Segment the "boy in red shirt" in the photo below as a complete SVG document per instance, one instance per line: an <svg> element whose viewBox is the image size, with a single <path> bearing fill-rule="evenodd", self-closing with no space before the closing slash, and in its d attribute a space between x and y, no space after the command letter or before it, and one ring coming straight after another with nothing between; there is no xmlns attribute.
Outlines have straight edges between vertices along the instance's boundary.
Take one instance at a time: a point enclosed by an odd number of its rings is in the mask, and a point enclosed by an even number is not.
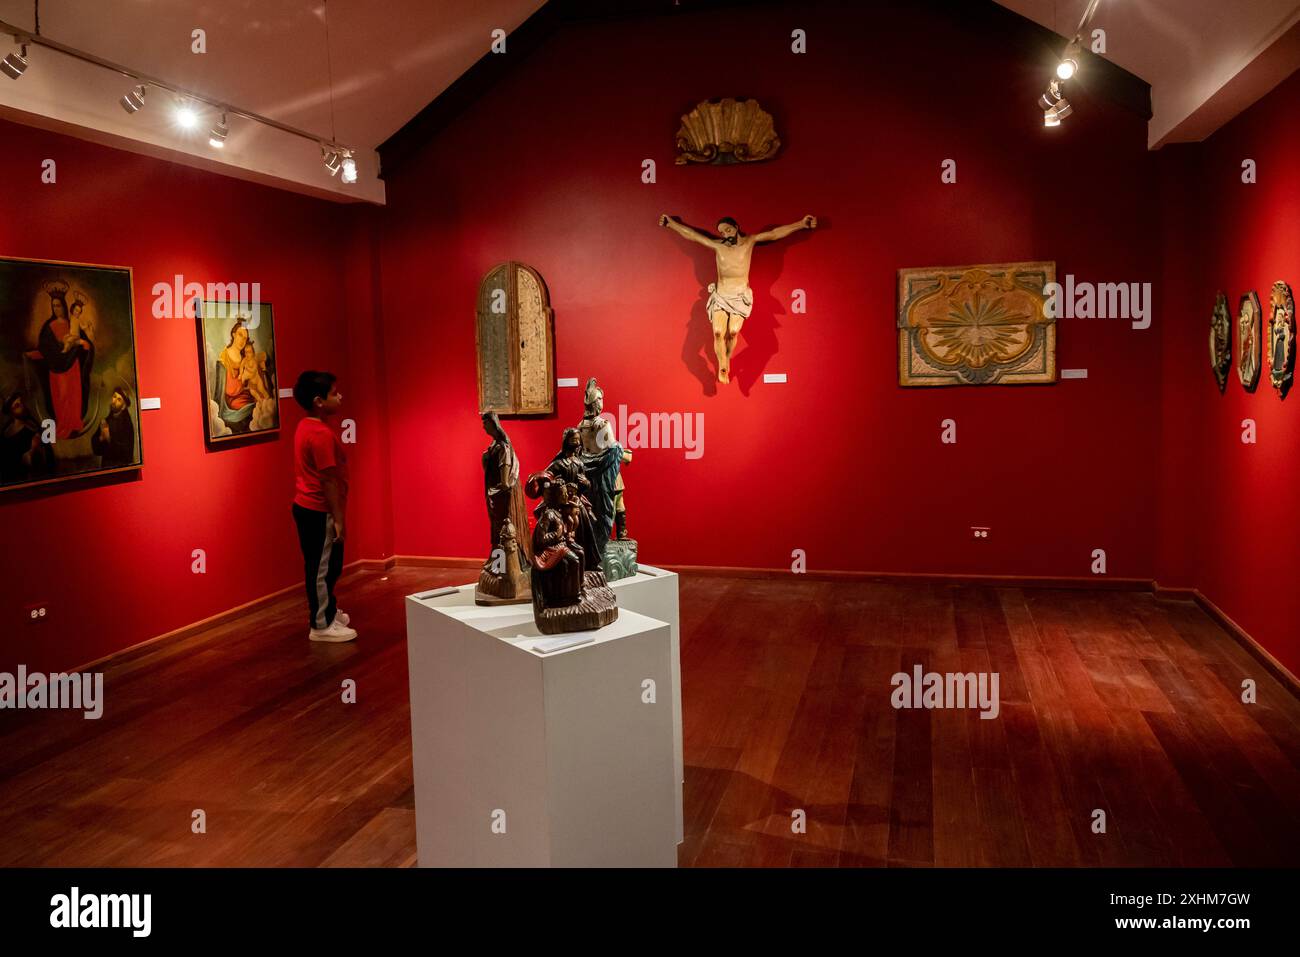
<svg viewBox="0 0 1300 957"><path fill-rule="evenodd" d="M325 642L347 642L357 638L357 632L349 626L349 617L337 608L334 589L343 567L344 520L348 489L347 461L342 443L327 422L337 413L342 397L335 387L336 377L329 372L307 371L300 375L293 390L294 398L309 414L299 423L294 438L296 489L292 510L304 559L304 575L310 614L309 640Z"/></svg>

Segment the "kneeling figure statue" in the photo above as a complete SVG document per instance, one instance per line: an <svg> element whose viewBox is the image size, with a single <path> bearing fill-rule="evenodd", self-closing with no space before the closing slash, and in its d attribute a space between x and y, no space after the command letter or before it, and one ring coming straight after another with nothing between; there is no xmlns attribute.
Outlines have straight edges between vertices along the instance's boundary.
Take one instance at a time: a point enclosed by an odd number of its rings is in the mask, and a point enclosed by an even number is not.
<svg viewBox="0 0 1300 957"><path fill-rule="evenodd" d="M598 629L617 620L617 601L601 570L588 568L587 556L577 538L580 508L575 508L577 489L557 476L543 470L530 476L525 488L529 497L543 499L536 512L537 518L532 537L531 588L534 617L539 630L545 634Z"/></svg>

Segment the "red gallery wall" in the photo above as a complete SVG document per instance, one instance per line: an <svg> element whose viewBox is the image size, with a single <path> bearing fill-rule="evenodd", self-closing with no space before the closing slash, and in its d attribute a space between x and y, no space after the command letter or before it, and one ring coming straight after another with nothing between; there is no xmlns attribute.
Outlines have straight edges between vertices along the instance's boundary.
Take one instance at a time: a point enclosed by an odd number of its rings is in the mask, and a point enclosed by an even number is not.
<svg viewBox="0 0 1300 957"><path fill-rule="evenodd" d="M705 453L693 461L674 449L639 450L626 474L630 527L648 563L789 568L793 549L805 549L809 569L1089 577L1093 548L1106 549L1109 576L1152 578L1159 393L1159 333L1115 320L1061 320L1058 363L1089 376L1044 387L901 389L896 373L895 288L898 268L1047 259L1080 280L1156 282L1155 182L1144 120L1080 89L1069 123L1046 131L1035 104L1053 65L1052 50L1009 46L1004 32L974 28L926 5L798 5L585 23L563 28L388 178L389 204L383 215L383 300L396 554L475 556L487 553L479 455L486 442L477 419L473 317L478 283L492 265L513 258L537 267L549 286L556 317L557 376L602 381L608 411L704 413ZM655 225L661 211L707 228L728 214L749 231L816 213L823 228L756 251L751 279L756 302L735 359L733 384L715 389L692 353L710 346L703 308L712 255ZM775 161L739 167L675 166L677 118L703 98L753 96L774 115L784 146ZM582 413L581 389L559 389L556 417L505 422L527 469L543 468ZM958 444L940 444L941 420L957 420ZM957 160L957 184L940 183L941 162ZM790 52L793 28L807 31L807 54ZM807 314L789 310L796 288L807 293ZM656 160L657 182L642 183L642 160ZM788 384L763 384L763 373L786 373ZM991 526L989 539L975 541L971 525Z"/></svg>
<svg viewBox="0 0 1300 957"><path fill-rule="evenodd" d="M1147 153L1143 120L1080 89L1068 124L1044 131L1034 108L1052 51L1008 47L1003 35L900 4L855 13L833 6L696 13L565 27L389 178L386 209L346 208L0 121L0 255L133 266L141 395L162 397L162 409L141 414L146 467L139 474L1 494L0 669L70 667L294 584L299 560L287 511L292 485L290 434L301 413L286 399L281 439L211 452L203 445L194 323L151 318L151 285L180 273L196 281L259 281L275 310L282 383L308 365L339 371L348 414L358 421L349 559L407 555L479 556L486 549L475 391L473 309L481 276L510 257L534 265L548 281L556 314L557 375L603 381L609 411L704 413L704 455L687 460L682 449L640 449L626 475L631 526L647 563L787 568L797 547L813 569L1089 577L1092 549L1106 549L1109 574L1199 589L1294 671L1300 664L1296 485L1300 463L1294 396L1281 403L1266 382L1246 396L1233 373L1221 397L1208 369L1207 328L1214 292L1267 291L1278 277L1300 288L1300 175L1295 169L1300 79L1294 77L1205 144ZM1042 259L1086 282L1154 282L1157 301L1151 330L1117 320L1060 320L1058 365L1089 373L1051 386L906 390L896 386L895 279L899 267ZM751 279L756 298L728 387L714 388L694 353L709 347L702 306L712 258L654 224L661 211L705 227L730 214L750 230L816 213L823 229L757 251ZM672 157L677 118L701 98L752 95L774 114L784 145L776 161L747 167L676 167ZM506 422L529 470L543 467L581 411L580 389L560 389L557 416ZM1257 160L1259 184L1240 184L1240 161ZM957 420L958 444L940 444L940 420ZM58 184L40 183L42 159L57 159ZM194 547L207 549L208 574L189 572ZM789 52L794 27L808 31L808 54ZM1240 444L1244 417L1257 420L1259 443ZM940 183L940 163L957 160L958 183ZM790 313L792 290L807 292L807 314ZM657 183L640 182L645 158L657 161ZM51 611L36 625L23 612L36 601ZM788 384L763 384L763 372L787 373ZM970 525L991 526L989 540L973 540Z"/></svg>
<svg viewBox="0 0 1300 957"><path fill-rule="evenodd" d="M1197 588L1294 673L1300 672L1300 588L1295 587L1300 555L1300 396L1293 390L1284 401L1270 385L1266 365L1254 395L1241 388L1235 365L1238 336L1234 322L1240 295L1255 289L1267 314L1271 284L1282 279L1300 292L1300 129L1293 120L1300 107L1300 74L1296 74L1202 144L1162 151L1163 282L1166 292L1163 377L1163 458L1160 488L1160 546L1157 569L1161 585ZM1226 292L1234 319L1233 364L1224 393L1220 393L1209 362L1209 319L1218 291ZM1256 161L1257 183L1242 183L1242 161ZM1256 422L1256 444L1242 443L1243 419Z"/></svg>
<svg viewBox="0 0 1300 957"><path fill-rule="evenodd" d="M3 556L0 580L0 671L72 667L299 582L301 562L289 510L293 486L291 433L302 414L290 398L281 402L283 430L278 439L207 451L204 442L194 320L153 318L152 286L181 273L189 282L261 282L263 299L274 306L281 385L288 386L303 367L329 367L353 381L371 376L374 362L362 361L350 377L353 356L370 357L375 347L368 235L363 212L18 125L0 121L0 182L5 183L0 228L0 256L132 266L140 396L162 398L161 409L141 412L144 467L139 473L71 481L32 490L0 492ZM347 412L358 421L350 558L384 554L387 517L384 442L375 388L354 388ZM57 161L57 183L41 183L41 162L48 157ZM191 573L191 551L206 549L207 573ZM23 609L37 601L47 606L47 616L34 624Z"/></svg>

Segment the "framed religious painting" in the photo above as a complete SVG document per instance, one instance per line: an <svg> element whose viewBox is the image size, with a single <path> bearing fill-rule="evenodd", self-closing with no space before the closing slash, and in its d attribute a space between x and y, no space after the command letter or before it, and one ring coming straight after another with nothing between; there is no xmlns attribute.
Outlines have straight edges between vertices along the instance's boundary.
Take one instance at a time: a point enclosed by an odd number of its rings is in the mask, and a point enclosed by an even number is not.
<svg viewBox="0 0 1300 957"><path fill-rule="evenodd" d="M1285 398L1293 382L1295 362L1295 340L1296 332L1293 295L1289 285L1283 281L1277 281L1272 288L1270 298L1270 316L1268 324L1268 357L1271 384L1277 391L1280 398Z"/></svg>
<svg viewBox="0 0 1300 957"><path fill-rule="evenodd" d="M21 259L0 258L0 397L0 490L13 490L92 475L138 469L143 465L133 313L132 274L130 268Z"/></svg>
<svg viewBox="0 0 1300 957"><path fill-rule="evenodd" d="M500 416L541 415L555 411L554 344L554 316L545 282L536 270L522 263L505 262L490 269L480 284L476 310L476 342L479 413L497 412Z"/></svg>
<svg viewBox="0 0 1300 957"><path fill-rule="evenodd" d="M1212 371L1221 394L1225 389L1231 362L1232 324L1226 295L1219 291L1212 311L1210 325L1209 348Z"/></svg>
<svg viewBox="0 0 1300 957"><path fill-rule="evenodd" d="M1054 311L1046 308L1047 288L1056 281L1054 262L1023 262L1017 263L904 269L899 271L897 313L899 386L935 386L1052 383L1056 381L1056 325Z"/></svg>
<svg viewBox="0 0 1300 957"><path fill-rule="evenodd" d="M1238 330L1236 367L1239 380L1246 392L1253 393L1257 387L1261 366L1261 333L1262 327L1260 301L1258 295L1254 290L1241 296L1237 321Z"/></svg>
<svg viewBox="0 0 1300 957"><path fill-rule="evenodd" d="M235 303L205 300L197 302L195 311L198 329L206 443L217 445L256 435L270 435L278 432L281 425L278 396L278 381L272 305L266 302Z"/></svg>

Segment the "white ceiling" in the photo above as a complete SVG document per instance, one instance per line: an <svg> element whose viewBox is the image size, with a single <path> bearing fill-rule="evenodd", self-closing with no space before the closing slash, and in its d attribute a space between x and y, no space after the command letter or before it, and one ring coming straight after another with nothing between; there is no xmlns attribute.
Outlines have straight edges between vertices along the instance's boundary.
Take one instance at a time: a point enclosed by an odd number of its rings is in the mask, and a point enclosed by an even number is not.
<svg viewBox="0 0 1300 957"><path fill-rule="evenodd" d="M0 115L196 165L225 164L228 172L316 194L384 202L375 149L489 50L492 29L513 30L543 4L536 0L40 0L41 34L226 103L231 103L307 131L331 136L331 92L326 55L326 18L333 77L333 109L336 140L358 149L358 184L346 187L325 172L318 149L309 142L233 117L227 147L219 153L207 145L207 128L182 134L154 100L164 98L160 90L149 94L145 111L129 117L117 103L131 85L126 78L37 47L30 48L30 70L16 83L0 75ZM30 31L34 25L34 0L0 0L0 20ZM206 54L191 52L191 31L206 30ZM9 52L11 40L0 35L0 56Z"/></svg>
<svg viewBox="0 0 1300 957"><path fill-rule="evenodd" d="M1295 0L1101 0L1092 26L1106 29L1106 58L1151 84L1153 116L1149 125L1149 144L1154 148L1168 143L1200 141L1300 66L1294 29L1300 21L1300 3ZM1072 36L1088 0L998 0L1002 5L1066 37ZM1272 54L1257 61L1271 47Z"/></svg>

